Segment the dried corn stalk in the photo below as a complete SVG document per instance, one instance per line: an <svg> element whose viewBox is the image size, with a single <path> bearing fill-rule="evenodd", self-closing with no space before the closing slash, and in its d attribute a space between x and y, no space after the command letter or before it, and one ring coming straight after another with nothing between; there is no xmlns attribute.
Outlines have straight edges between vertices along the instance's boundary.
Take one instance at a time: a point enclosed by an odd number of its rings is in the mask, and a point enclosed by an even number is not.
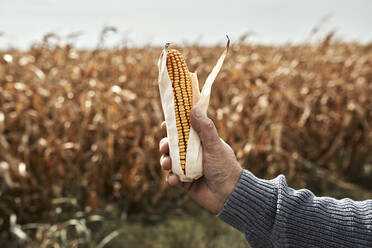
<svg viewBox="0 0 372 248"><path fill-rule="evenodd" d="M203 175L202 160L202 149L201 142L197 133L190 125L189 112L192 106L199 106L202 112L206 113L209 103L212 84L221 68L229 46L230 41L228 40L226 48L220 57L217 63L208 77L200 93L198 79L196 73L189 73L186 65L182 57L178 51L168 49L168 43L164 48L158 62L159 72L159 88L163 110L167 127L167 134L169 145L169 151L172 162L172 171L179 176L180 180L184 182L189 182L198 179Z"/></svg>

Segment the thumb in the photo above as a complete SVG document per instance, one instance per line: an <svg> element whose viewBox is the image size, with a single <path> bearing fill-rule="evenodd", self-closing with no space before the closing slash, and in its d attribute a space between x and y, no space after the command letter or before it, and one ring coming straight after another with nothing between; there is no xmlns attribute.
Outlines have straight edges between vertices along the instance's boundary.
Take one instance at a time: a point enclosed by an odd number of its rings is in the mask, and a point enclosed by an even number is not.
<svg viewBox="0 0 372 248"><path fill-rule="evenodd" d="M202 143L203 147L203 149L210 150L214 150L219 144L221 142L214 124L213 121L204 114L199 107L193 107L191 111L190 120L191 118L191 125L193 128L198 134Z"/></svg>

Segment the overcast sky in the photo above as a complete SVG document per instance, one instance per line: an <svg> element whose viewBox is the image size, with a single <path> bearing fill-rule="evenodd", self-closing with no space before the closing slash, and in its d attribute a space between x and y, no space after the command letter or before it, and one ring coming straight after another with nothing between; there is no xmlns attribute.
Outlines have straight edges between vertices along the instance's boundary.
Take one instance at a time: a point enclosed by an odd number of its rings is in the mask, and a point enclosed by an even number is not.
<svg viewBox="0 0 372 248"><path fill-rule="evenodd" d="M0 48L6 48L10 45L21 48L27 48L32 42L40 40L43 34L51 31L63 36L72 32L83 31L76 44L80 47L94 47L97 43L99 33L104 25L112 25L118 27L119 33L110 35L109 45L116 44L125 37L134 45L152 44L161 46L166 41L180 43L184 41L193 42L197 41L208 44L224 41L224 36L227 32L233 40L246 32L256 32L250 39L254 42L272 43L299 42L306 40L313 27L325 16L331 17L323 26L323 30L337 29L337 35L347 40L357 40L361 42L372 42L372 0L366 0L250 0L216 0L212 1L192 0L177 1L173 0L88 0L0 0L0 32L5 34L0 35Z"/></svg>

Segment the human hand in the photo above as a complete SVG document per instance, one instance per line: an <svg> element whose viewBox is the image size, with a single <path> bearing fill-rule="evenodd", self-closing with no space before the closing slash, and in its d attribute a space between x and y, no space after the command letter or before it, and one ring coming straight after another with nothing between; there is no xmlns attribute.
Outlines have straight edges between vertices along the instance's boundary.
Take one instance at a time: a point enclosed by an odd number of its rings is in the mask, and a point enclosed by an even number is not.
<svg viewBox="0 0 372 248"><path fill-rule="evenodd" d="M215 214L220 211L228 197L234 189L240 177L242 170L231 147L219 137L213 121L210 119L195 106L190 113L192 127L199 134L203 149L203 176L198 180L191 182L181 182L178 176L170 172L167 178L168 184L179 187L185 190L190 196L194 200L203 207ZM163 170L171 170L171 159L169 156L169 148L167 136L159 142L159 148L161 156L160 160L160 164ZM166 123L162 122L161 128L166 131Z"/></svg>

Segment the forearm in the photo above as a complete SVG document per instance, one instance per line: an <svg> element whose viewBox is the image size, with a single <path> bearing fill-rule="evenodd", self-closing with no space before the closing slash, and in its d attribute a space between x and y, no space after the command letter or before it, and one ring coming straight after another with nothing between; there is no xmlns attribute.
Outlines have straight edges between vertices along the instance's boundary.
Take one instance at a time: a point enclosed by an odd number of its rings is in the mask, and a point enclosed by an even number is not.
<svg viewBox="0 0 372 248"><path fill-rule="evenodd" d="M309 190L294 190L288 187L284 176L279 176L272 180L265 180L257 178L250 172L244 170L235 189L226 202L218 217L238 229L245 234L248 241L253 247L289 246L304 247L372 247L372 200L362 202L358 202L347 199L339 200L323 197L315 197Z"/></svg>

